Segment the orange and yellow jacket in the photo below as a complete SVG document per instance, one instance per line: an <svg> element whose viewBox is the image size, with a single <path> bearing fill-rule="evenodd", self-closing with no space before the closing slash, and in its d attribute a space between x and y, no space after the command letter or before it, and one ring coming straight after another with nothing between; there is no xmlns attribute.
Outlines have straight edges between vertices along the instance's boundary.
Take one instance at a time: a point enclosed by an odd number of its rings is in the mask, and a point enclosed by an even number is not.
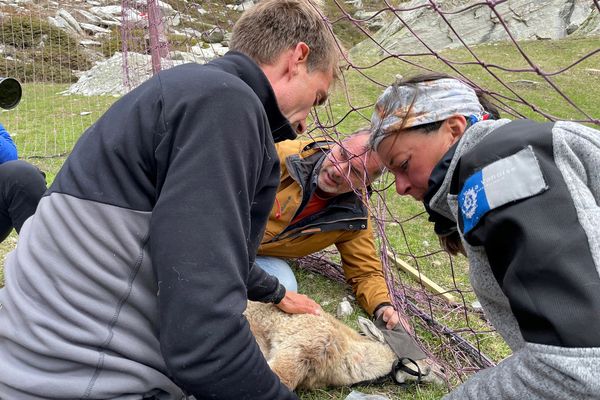
<svg viewBox="0 0 600 400"><path fill-rule="evenodd" d="M330 143L298 140L287 140L275 144L281 163L281 177L274 206L271 212L258 253L259 255L286 258L302 257L335 245L340 253L346 281L350 284L360 305L371 315L377 307L383 303L391 303L380 260L376 251L373 231L367 207L362 197L353 192L337 196L322 210L291 225L291 221L301 211L316 188L317 173L328 150Z"/></svg>

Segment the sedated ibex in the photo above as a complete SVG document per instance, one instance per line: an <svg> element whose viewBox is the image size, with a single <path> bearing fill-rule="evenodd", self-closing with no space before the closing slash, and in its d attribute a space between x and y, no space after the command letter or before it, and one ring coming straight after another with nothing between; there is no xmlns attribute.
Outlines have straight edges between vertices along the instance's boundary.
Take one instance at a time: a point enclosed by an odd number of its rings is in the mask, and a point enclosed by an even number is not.
<svg viewBox="0 0 600 400"><path fill-rule="evenodd" d="M374 380L390 374L399 358L388 345L370 337L362 336L327 313L320 316L305 314L286 314L271 304L249 302L245 315L262 352L272 369L286 386L292 390L299 388L313 389L331 386L349 386L356 383ZM441 383L441 378L435 375L438 371L431 371L430 363L424 359L417 362L421 371L421 381ZM417 378L401 370L397 370L394 375L397 383ZM376 329L373 324L370 330Z"/></svg>

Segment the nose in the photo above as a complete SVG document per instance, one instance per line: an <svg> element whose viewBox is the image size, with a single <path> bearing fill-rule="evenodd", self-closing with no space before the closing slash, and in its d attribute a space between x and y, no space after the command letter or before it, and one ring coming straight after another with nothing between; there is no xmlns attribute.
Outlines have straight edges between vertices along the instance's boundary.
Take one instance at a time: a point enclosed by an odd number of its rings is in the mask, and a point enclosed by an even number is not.
<svg viewBox="0 0 600 400"><path fill-rule="evenodd" d="M400 195L407 195L410 189L411 188L410 183L406 178L396 175L395 180L396 192Z"/></svg>
<svg viewBox="0 0 600 400"><path fill-rule="evenodd" d="M333 169L332 167L329 172L332 179L338 184L342 176L342 172L340 170L338 165L335 165Z"/></svg>
<svg viewBox="0 0 600 400"><path fill-rule="evenodd" d="M296 128L297 133L300 134L304 133L306 130L306 119L302 119L304 120L300 120L297 125Z"/></svg>

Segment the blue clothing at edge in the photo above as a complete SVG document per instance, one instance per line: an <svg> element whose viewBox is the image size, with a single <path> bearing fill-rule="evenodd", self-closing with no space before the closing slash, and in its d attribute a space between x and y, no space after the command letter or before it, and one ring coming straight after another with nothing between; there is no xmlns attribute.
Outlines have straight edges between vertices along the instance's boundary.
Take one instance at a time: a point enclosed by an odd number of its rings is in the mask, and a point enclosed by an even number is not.
<svg viewBox="0 0 600 400"><path fill-rule="evenodd" d="M10 135L3 125L0 122L0 164L4 163L8 161L16 160L18 157L17 149Z"/></svg>

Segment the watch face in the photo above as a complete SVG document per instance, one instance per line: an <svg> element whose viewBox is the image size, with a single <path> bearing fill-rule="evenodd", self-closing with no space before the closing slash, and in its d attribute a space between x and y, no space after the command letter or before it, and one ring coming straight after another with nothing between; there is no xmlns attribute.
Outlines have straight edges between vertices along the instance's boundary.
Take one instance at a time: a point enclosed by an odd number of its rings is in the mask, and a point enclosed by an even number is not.
<svg viewBox="0 0 600 400"><path fill-rule="evenodd" d="M20 101L22 93L22 89L20 83L16 79L8 77L9 78L0 78L0 108L7 109L11 109L17 106Z"/></svg>

